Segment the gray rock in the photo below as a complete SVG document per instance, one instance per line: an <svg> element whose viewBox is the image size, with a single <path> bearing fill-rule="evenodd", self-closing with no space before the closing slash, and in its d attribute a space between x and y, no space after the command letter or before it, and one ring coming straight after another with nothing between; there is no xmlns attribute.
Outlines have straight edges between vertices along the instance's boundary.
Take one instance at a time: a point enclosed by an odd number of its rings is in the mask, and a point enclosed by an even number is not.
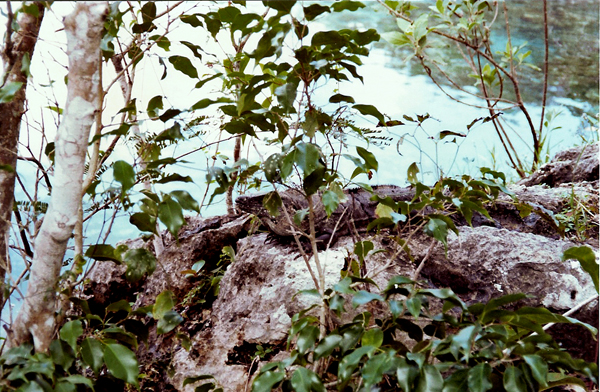
<svg viewBox="0 0 600 392"><path fill-rule="evenodd" d="M481 302L497 296L521 292L535 296L525 302L531 306L543 306L559 311L569 310L580 302L595 295L595 290L589 275L582 271L577 261L562 261L561 257L564 250L577 244L563 240L554 240L538 235L482 226L477 228L460 227L458 236L451 232L448 239L448 253L447 258L440 246L424 267L423 274L431 279L437 285L452 288L456 293L469 296L468 300Z"/></svg>
<svg viewBox="0 0 600 392"><path fill-rule="evenodd" d="M181 389L185 377L211 373L227 391L242 391L257 370L264 362L252 364L253 352L245 356L238 353L245 347L251 351L256 344L271 347L285 348L288 330L291 325L291 318L295 313L319 302L317 297L304 294L296 295L299 291L314 289L315 285L303 259L297 251L278 244L265 245L267 234L260 234L239 240L236 260L228 269L221 282L219 297L212 307L211 327L202 331L193 338L194 349L188 352L183 349L178 350L173 357L173 365L177 372L172 381ZM340 271L343 267L347 256L354 246L351 238L343 237L337 243L335 249L319 252L319 258L325 270L326 287L331 287L340 280ZM381 288L395 274L411 275L414 270L413 264L392 263L373 278ZM374 272L390 260L389 255L379 254L367 260L367 269ZM316 272L316 266L311 258L311 268ZM375 247L384 246L376 241ZM190 386L187 390L194 391Z"/></svg>
<svg viewBox="0 0 600 392"><path fill-rule="evenodd" d="M589 181L598 181L599 177L599 142L595 144L572 148L561 152L556 155L552 161L542 166L534 173L530 176L518 182L518 184L527 186L543 184L553 187L559 184Z"/></svg>
<svg viewBox="0 0 600 392"><path fill-rule="evenodd" d="M526 293L533 297L518 304L537 307L543 306L557 313L564 313L591 298L597 298L570 316L598 328L598 319L599 309L596 291L589 275L582 270L577 261L573 260L561 261L563 250L578 244L563 240L557 240L530 233L522 233L489 227L460 227L460 235L449 234L447 259L440 247L423 268L423 274L440 287L450 287L467 302L485 302L492 298L511 293ZM597 358L597 349L595 340L591 333L579 325L559 324L552 327L548 332L575 357L593 361Z"/></svg>

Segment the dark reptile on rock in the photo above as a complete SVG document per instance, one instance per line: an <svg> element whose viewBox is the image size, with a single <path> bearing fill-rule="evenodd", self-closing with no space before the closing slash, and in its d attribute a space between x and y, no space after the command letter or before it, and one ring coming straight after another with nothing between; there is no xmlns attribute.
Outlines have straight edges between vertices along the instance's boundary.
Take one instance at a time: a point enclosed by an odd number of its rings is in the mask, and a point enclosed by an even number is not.
<svg viewBox="0 0 600 392"><path fill-rule="evenodd" d="M401 201L411 202L415 194L414 189L390 185L373 186L373 193L361 188L346 189L347 200L339 205L337 209L328 217L319 194L312 195L315 218L317 239L321 241L327 241L334 232L336 237L351 233L352 225L356 227L364 227L376 217L375 210L379 202L370 199L374 194L382 197L389 196L396 202ZM291 228L288 220L281 209L286 208L291 219L296 212L308 208L308 203L305 197L299 190L290 189L280 193L283 205L276 217L272 216L263 206L263 198L268 194L240 195L236 200L236 204L239 210L256 215L267 228L275 235L281 237L291 237L295 231L309 232L309 221L306 217L300 226L295 225Z"/></svg>

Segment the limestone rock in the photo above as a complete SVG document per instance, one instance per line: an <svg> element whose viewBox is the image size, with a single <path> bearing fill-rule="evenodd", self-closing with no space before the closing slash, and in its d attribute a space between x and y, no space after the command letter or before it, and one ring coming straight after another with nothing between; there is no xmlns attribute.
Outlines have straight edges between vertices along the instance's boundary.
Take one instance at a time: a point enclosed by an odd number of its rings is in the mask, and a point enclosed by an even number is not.
<svg viewBox="0 0 600 392"><path fill-rule="evenodd" d="M460 227L458 236L450 234L448 240L448 253L446 258L442 247L427 261L422 273L440 287L450 287L466 301L481 302L503 295L515 293L525 293L533 297L518 304L532 306L542 306L558 313L564 313L584 301L597 296L594 286L589 275L581 269L578 262L574 260L561 261L562 254L567 248L577 245L569 241L552 239L529 233L522 233L490 227ZM558 325L549 330L558 342L563 344L572 354L590 361L595 359L596 347L591 333L582 327L574 325ZM598 301L595 300L571 317L598 327Z"/></svg>
<svg viewBox="0 0 600 392"><path fill-rule="evenodd" d="M592 144L581 147L575 147L564 151L557 154L552 161L544 165L529 177L520 181L519 184L528 186L541 184L545 184L551 187L557 186L558 184L590 181L598 181L599 177L599 143Z"/></svg>
<svg viewBox="0 0 600 392"><path fill-rule="evenodd" d="M472 300L480 302L502 295L520 292L536 296L528 301L528 305L541 305L558 311L570 309L583 300L595 295L594 287L588 274L581 270L577 261L562 261L561 257L564 250L577 244L562 240L554 240L538 235L488 227L470 228L472 227L459 227L459 236L451 233L448 238L448 254L446 258L442 249L428 260L422 272L439 286L450 287L458 294L468 294Z"/></svg>
<svg viewBox="0 0 600 392"><path fill-rule="evenodd" d="M177 372L174 378L175 385L181 386L185 377L202 374L211 374L219 381L226 391L242 391L261 364L253 363L257 343L274 349L274 354L285 347L292 315L318 302L316 297L303 294L296 295L299 291L314 289L315 285L303 259L298 252L277 244L265 245L267 238L265 233L239 240L236 261L230 266L222 280L220 293L212 308L211 328L202 331L193 338L194 347L191 353L181 349L174 355L174 367ZM339 281L345 259L354 246L351 238L343 237L337 243L335 249L319 252L319 258L325 270L326 287L330 287ZM411 275L415 266L395 262L373 278L382 287L395 274ZM371 271L391 260L389 256L379 254L368 262L367 266ZM311 269L316 272L316 266L311 258ZM384 246L378 242L375 246Z"/></svg>

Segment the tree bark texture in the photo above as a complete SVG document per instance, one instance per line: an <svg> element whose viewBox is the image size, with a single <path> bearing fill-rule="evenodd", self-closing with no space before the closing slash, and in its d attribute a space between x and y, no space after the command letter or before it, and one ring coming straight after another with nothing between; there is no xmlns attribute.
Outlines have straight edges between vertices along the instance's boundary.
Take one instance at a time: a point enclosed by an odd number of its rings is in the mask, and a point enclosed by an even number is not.
<svg viewBox="0 0 600 392"><path fill-rule="evenodd" d="M23 57L27 55L31 60L38 36L45 8L41 2L35 2L40 14L36 17L26 13L21 13L18 19L19 31L14 32L7 37L2 55L5 66L4 85L11 83L23 83L21 87L10 102L0 103L0 168L4 166L5 170L0 169L0 303L4 303L4 285L6 274L10 269L8 253L8 243L11 224L11 215L13 208L17 156L20 125L24 109L24 104L26 97L27 75L22 69L23 63ZM13 170L6 170L9 166Z"/></svg>
<svg viewBox="0 0 600 392"><path fill-rule="evenodd" d="M77 2L75 9L64 21L67 38L67 51L69 59L68 90L63 120L60 125L55 142L55 175L49 207L35 242L35 253L32 265L28 288L22 307L13 326L12 346L33 340L36 351L47 351L54 334L57 293L57 286L68 241L76 224L81 196L85 161L91 127L94 121L99 91L99 80L100 42L102 37L103 23L108 10L106 2Z"/></svg>

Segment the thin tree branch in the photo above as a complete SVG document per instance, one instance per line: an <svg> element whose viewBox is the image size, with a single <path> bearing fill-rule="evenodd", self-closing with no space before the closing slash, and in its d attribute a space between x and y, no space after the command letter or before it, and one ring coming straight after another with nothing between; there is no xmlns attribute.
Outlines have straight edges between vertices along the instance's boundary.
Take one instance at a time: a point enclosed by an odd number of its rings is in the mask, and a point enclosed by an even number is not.
<svg viewBox="0 0 600 392"><path fill-rule="evenodd" d="M538 132L541 138L543 130L545 110L546 108L548 81L549 72L548 68L549 64L549 38L548 25L547 4L547 0L543 0L543 10L544 32L544 47L545 51L544 58L543 70L544 76L543 86L542 101L542 110L541 114L539 131Z"/></svg>

